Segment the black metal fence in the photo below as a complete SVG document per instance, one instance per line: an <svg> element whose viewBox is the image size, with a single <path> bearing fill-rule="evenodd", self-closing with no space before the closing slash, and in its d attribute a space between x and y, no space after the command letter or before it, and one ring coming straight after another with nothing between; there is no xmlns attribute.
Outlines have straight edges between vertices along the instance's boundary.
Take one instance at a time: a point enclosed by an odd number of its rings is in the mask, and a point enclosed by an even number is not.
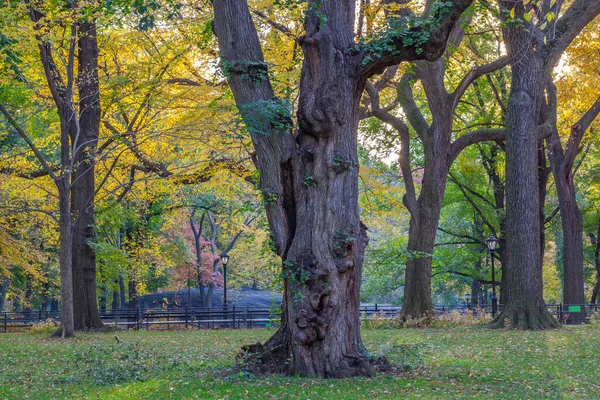
<svg viewBox="0 0 600 400"><path fill-rule="evenodd" d="M226 308L195 308L155 309L132 309L100 312L101 319L106 324L114 324L124 328L138 330L163 329L167 330L184 328L213 329L224 328L235 329L244 328L248 329L269 327L278 323L280 316L280 308L237 307L233 305ZM34 324L49 320L60 321L60 313L56 311L39 311L4 312L0 314L0 332L14 332L27 330ZM590 315L598 311L597 305L565 305L561 303L548 305L548 309L557 319L561 323L580 323L589 320ZM380 318L395 318L400 314L401 306L375 305L360 306L360 313L361 319L370 318L375 314ZM464 313L469 311L477 313L483 312L491 314L491 305L479 306L475 305L471 306L461 305L437 305L433 308L437 314L452 312ZM503 305L499 305L499 311L503 310Z"/></svg>

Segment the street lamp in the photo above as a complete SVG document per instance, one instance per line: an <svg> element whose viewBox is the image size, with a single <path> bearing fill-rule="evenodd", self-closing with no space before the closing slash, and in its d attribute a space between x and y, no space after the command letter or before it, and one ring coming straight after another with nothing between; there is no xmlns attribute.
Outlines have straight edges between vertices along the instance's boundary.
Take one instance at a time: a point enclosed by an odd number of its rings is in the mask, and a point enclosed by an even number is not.
<svg viewBox="0 0 600 400"><path fill-rule="evenodd" d="M187 282L188 300L188 307L192 308L191 307L191 263L188 263L187 276Z"/></svg>
<svg viewBox="0 0 600 400"><path fill-rule="evenodd" d="M491 260L492 276L492 316L494 319L497 312L496 282L495 277L494 259L494 255L496 247L498 240L493 234L486 240L486 244L489 250Z"/></svg>
<svg viewBox="0 0 600 400"><path fill-rule="evenodd" d="M465 299L466 303L468 309L470 309L470 303L471 295L470 293L466 293L465 295Z"/></svg>
<svg viewBox="0 0 600 400"><path fill-rule="evenodd" d="M227 308L227 266L229 259L229 255L225 252L220 256L223 267L224 288L224 304L223 306L226 311Z"/></svg>

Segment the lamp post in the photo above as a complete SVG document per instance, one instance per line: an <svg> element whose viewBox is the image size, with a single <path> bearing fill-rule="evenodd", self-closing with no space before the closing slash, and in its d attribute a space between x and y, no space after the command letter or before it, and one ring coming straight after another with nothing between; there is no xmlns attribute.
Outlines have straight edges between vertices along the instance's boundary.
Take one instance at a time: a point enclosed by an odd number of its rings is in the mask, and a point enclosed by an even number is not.
<svg viewBox="0 0 600 400"><path fill-rule="evenodd" d="M470 303L471 295L470 293L466 293L465 296L465 298L467 309L470 309Z"/></svg>
<svg viewBox="0 0 600 400"><path fill-rule="evenodd" d="M492 276L492 316L494 319L497 312L496 282L495 277L494 259L494 255L496 247L498 240L493 234L486 240L486 244L489 250L491 260Z"/></svg>
<svg viewBox="0 0 600 400"><path fill-rule="evenodd" d="M229 259L229 258L228 254L224 252L220 256L223 267L224 288L224 304L223 306L225 311L227 308L227 266Z"/></svg>
<svg viewBox="0 0 600 400"><path fill-rule="evenodd" d="M191 263L188 263L187 278L187 282L188 300L188 307L191 307Z"/></svg>

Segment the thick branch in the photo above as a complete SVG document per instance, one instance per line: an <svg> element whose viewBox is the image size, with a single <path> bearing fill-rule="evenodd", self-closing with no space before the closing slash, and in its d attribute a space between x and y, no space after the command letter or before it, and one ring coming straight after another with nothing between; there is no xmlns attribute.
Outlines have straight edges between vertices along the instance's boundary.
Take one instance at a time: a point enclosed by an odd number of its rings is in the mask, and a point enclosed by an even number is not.
<svg viewBox="0 0 600 400"><path fill-rule="evenodd" d="M6 108L2 102L0 102L0 110L4 115L8 121L13 127L21 137L28 145L42 166L44 170L55 182L58 178L53 169L47 162L44 158L42 154L39 150L12 116Z"/></svg>
<svg viewBox="0 0 600 400"><path fill-rule="evenodd" d="M418 218L418 213L415 186L410 165L410 139L408 127L401 119L381 109L379 102L379 94L375 86L367 82L366 86L366 90L371 100L371 106L373 115L380 120L389 124L400 134L400 148L399 161L406 190L406 192L403 198L403 202L413 218Z"/></svg>
<svg viewBox="0 0 600 400"><path fill-rule="evenodd" d="M600 112L600 96L588 111L572 126L569 139L567 143L564 158L564 163L563 167L565 171L569 171L572 167L576 156L579 152L580 144L586 131L591 124Z"/></svg>
<svg viewBox="0 0 600 400"><path fill-rule="evenodd" d="M374 75L383 72L387 67L395 65L405 61L412 61L422 59L433 61L443 55L449 35L462 14L471 4L473 0L454 0L452 6L444 5L439 7L432 11L430 16L426 18L422 17L415 21L414 17L390 19L390 25L384 33L363 45L358 52L358 72L365 80Z"/></svg>
<svg viewBox="0 0 600 400"><path fill-rule="evenodd" d="M409 122L420 138L423 139L429 128L428 124L415 101L410 83L417 79L416 74L407 72L402 77L397 89L397 96L403 110L406 115Z"/></svg>
<svg viewBox="0 0 600 400"><path fill-rule="evenodd" d="M484 128L466 134L458 138L451 144L448 161L449 165L451 165L459 154L467 147L473 144L485 141L495 141L504 140L505 136L505 130L498 128Z"/></svg>
<svg viewBox="0 0 600 400"><path fill-rule="evenodd" d="M594 18L600 14L600 0L575 0L566 12L556 22L554 39L549 42L547 46L545 59L547 71L551 71L555 67L563 53L571 43L579 34Z"/></svg>

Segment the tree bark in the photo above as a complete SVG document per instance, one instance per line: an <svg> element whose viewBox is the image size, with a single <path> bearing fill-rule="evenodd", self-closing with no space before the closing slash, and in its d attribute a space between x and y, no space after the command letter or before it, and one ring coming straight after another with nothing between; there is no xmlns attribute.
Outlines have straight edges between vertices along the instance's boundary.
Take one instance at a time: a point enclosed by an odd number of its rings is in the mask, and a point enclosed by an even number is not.
<svg viewBox="0 0 600 400"><path fill-rule="evenodd" d="M549 313L543 299L541 271L539 267L540 259L540 234L538 172L538 145L537 130L543 84L543 60L530 42L533 37L520 25L508 22L502 29L508 53L511 58L512 80L507 109L506 122L506 254L506 301L504 309L496 318L493 327L504 326L506 320L512 326L521 329L545 329L558 326L556 322ZM501 1L501 6L509 10L516 6L517 15L522 16L524 11L522 3L515 4ZM540 48L543 43L536 43Z"/></svg>
<svg viewBox="0 0 600 400"><path fill-rule="evenodd" d="M77 145L74 154L74 169L72 177L72 211L74 215L73 238L73 283L75 330L97 329L103 327L99 314L97 301L96 266L96 260L94 250L90 247L89 242L95 240L94 227L95 163L94 155L99 135L100 113L100 107L98 73L98 49L95 22L79 22L78 27L78 68L79 114L80 128L76 137L70 138Z"/></svg>
<svg viewBox="0 0 600 400"><path fill-rule="evenodd" d="M295 138L291 133L293 127L290 112L282 100L274 96L256 30L245 0L218 0L213 3L215 15L213 28L218 38L221 55L236 102L252 138L256 153L255 163L260 172L260 185L265 199L267 215L277 250L283 259L284 305L281 328L266 344L246 347L248 353L259 353L259 364L273 366L272 370L308 376L325 377L369 376L374 372L360 335L359 296L364 250L367 243L366 227L360 221L358 203L358 169L357 136L360 99L367 77L403 60L425 57L437 58L442 54L449 32L468 2L451 8L449 20L443 19L439 31L431 34L431 40L420 51L407 47L372 58L369 47L356 51L354 41L355 2L338 0L309 5L305 20L306 35L299 40L304 54L297 115L298 131Z"/></svg>

